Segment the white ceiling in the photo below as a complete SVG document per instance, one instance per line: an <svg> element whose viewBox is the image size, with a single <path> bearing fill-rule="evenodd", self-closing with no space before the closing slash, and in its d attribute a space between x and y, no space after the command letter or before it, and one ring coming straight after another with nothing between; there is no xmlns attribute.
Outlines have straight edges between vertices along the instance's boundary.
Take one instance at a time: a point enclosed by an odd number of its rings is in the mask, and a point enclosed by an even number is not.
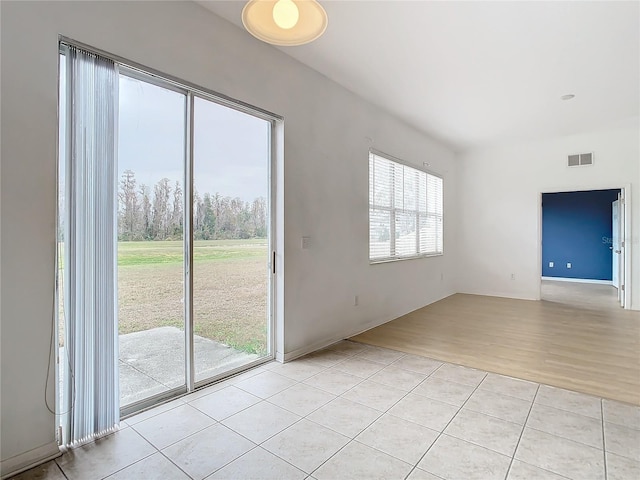
<svg viewBox="0 0 640 480"><path fill-rule="evenodd" d="M298 47L280 47L282 51L458 151L508 141L540 138L606 129L631 122L636 126L640 112L640 2L586 2L506 2L358 1L321 0L330 20L325 35L311 44ZM240 26L243 1L203 1L201 5ZM572 101L560 101L560 95L576 94Z"/></svg>

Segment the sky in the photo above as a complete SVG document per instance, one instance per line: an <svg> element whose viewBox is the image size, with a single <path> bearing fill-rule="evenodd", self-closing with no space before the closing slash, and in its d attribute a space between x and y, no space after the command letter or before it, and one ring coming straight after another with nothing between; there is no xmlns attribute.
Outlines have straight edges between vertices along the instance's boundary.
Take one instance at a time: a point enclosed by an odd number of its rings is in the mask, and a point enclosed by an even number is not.
<svg viewBox="0 0 640 480"><path fill-rule="evenodd" d="M268 197L269 122L196 96L194 108L194 176L195 188L201 195L207 192L212 194L219 193L223 196L238 197L245 201L251 201L258 197ZM134 171L138 184L146 184L153 192L153 187L161 178L168 178L172 187L177 179L183 185L185 149L185 110L186 96L180 93L121 75L119 97L118 165L119 178L126 169Z"/></svg>
<svg viewBox="0 0 640 480"><path fill-rule="evenodd" d="M194 110L195 123L194 138L194 181L196 190L202 195L207 192L240 199L250 202L259 197L268 197L268 168L270 127L269 122L196 96ZM184 192L185 138L185 113L186 95L121 75L119 85L118 148L118 183L124 171L128 169L134 171L138 186L145 183L152 194L154 185L163 178L169 178L172 188L178 180ZM65 126L65 88L60 89L60 125ZM64 128L60 128L60 160L66 158ZM61 54L60 82L62 88L66 82L65 56ZM60 178L63 185L64 171L64 162L60 161Z"/></svg>

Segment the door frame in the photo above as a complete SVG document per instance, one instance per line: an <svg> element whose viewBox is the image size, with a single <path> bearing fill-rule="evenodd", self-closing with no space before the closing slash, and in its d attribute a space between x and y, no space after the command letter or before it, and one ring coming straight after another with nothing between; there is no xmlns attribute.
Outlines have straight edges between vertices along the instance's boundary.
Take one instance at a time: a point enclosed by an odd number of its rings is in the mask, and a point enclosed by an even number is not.
<svg viewBox="0 0 640 480"><path fill-rule="evenodd" d="M624 267L621 261L624 257L619 253L617 253L617 246L624 241L620 237L621 230L624 230L624 224L620 222L621 212L624 214L624 201L620 193L617 199L612 202L612 233L611 240L612 240L610 249L612 253L613 272L612 279L613 286L618 290L618 300L622 302L624 301L623 290L621 287L623 285ZM615 223L613 221L614 215L618 218Z"/></svg>
<svg viewBox="0 0 640 480"><path fill-rule="evenodd" d="M269 354L252 362L207 379L196 382L193 361L193 313L185 311L185 385L158 394L120 408L121 419L133 414L192 392L256 366L277 359L283 362L284 339L284 117L215 91L184 80L62 35L58 35L58 44L73 45L112 60L125 70L127 75L167 89L187 93L185 144L184 206L185 226L190 230L185 232L183 243L185 253L183 267L184 273L193 266L192 247L193 230L192 221L192 189L193 173L193 133L190 128L193 120L193 97L197 96L221 105L270 122L270 144L268 173L269 219L268 253L269 257L268 272L269 279L268 296L268 324L267 341ZM185 277L185 295L192 295L192 277L189 272ZM185 308L192 305L192 301L185 301ZM59 384L56 372L56 386Z"/></svg>
<svg viewBox="0 0 640 480"><path fill-rule="evenodd" d="M537 247L537 257L538 287L537 300L541 300L542 296L542 204L543 194L552 193L565 193L581 192L597 190L606 190L619 189L624 200L624 214L621 220L624 232L624 237L620 240L624 242L623 253L623 263L624 269L622 283L624 286L623 294L624 309L631 309L631 293L632 289L631 284L632 279L631 270L631 256L629 253L631 234L630 226L631 220L631 184L627 183L625 184L601 184L573 186L569 186L565 188L557 187L546 188L539 191L537 196L538 206Z"/></svg>

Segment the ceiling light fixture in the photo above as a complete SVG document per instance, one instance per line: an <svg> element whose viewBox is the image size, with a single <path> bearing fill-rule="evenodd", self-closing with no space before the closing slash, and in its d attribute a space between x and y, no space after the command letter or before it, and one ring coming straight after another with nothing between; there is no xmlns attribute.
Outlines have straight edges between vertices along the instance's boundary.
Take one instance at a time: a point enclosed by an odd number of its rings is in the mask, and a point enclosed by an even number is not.
<svg viewBox="0 0 640 480"><path fill-rule="evenodd" d="M563 100L564 101L573 99L576 96L573 94L565 94L560 97L562 101Z"/></svg>
<svg viewBox="0 0 640 480"><path fill-rule="evenodd" d="M326 29L328 22L327 15L323 7L315 0L250 0L245 6L242 12L242 21L247 31L260 40L277 46L294 46L306 44L320 37Z"/></svg>

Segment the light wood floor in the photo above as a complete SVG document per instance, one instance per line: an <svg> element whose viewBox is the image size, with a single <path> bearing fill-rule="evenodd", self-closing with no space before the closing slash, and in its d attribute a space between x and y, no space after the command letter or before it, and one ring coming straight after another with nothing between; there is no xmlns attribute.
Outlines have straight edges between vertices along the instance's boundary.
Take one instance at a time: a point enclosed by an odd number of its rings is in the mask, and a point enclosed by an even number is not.
<svg viewBox="0 0 640 480"><path fill-rule="evenodd" d="M352 338L356 341L388 348L603 397L640 405L640 312L620 309L612 298L617 293L613 287L588 284L543 282L542 301L532 301L462 294L456 294Z"/></svg>

